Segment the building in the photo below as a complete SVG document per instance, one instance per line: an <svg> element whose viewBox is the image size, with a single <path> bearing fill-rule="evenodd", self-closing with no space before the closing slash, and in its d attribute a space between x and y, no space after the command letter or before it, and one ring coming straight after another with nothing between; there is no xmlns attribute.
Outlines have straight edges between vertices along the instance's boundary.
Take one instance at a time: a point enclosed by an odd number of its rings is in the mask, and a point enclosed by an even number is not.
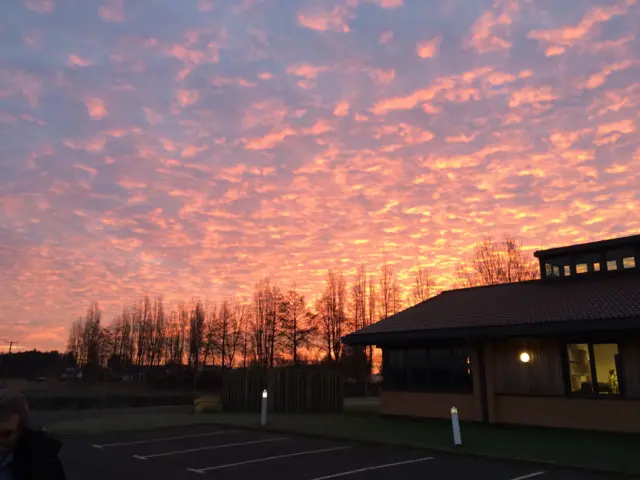
<svg viewBox="0 0 640 480"><path fill-rule="evenodd" d="M461 419L502 424L519 424L597 430L640 432L640 235L535 252L540 264L541 279L532 281L446 291L428 300L343 338L343 342L350 345L375 345L383 350L383 384L381 396L382 414L422 417L449 418L451 406L457 406Z"/></svg>

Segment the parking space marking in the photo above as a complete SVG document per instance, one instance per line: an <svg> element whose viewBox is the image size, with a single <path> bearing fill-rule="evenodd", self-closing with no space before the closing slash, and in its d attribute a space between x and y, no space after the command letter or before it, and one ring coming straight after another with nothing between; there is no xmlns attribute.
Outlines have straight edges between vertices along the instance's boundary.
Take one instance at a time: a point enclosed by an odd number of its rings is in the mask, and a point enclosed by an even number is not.
<svg viewBox="0 0 640 480"><path fill-rule="evenodd" d="M538 471L540 472L536 472L522 476L516 477L509 480L523 480L539 476L544 474L546 472L544 471Z"/></svg>
<svg viewBox="0 0 640 480"><path fill-rule="evenodd" d="M386 464L362 468L354 470L346 471L321 477L314 478L313 480L324 480L331 479L363 472L375 470L409 464L421 462L433 459L435 457L424 457L422 458L405 461Z"/></svg>
<svg viewBox="0 0 640 480"><path fill-rule="evenodd" d="M259 458L246 461L227 464L212 467L194 468L187 468L188 471L201 474L214 470L255 463L298 456L315 454L352 448L351 446L339 446L341 447L336 447L314 450L310 450L299 452Z"/></svg>
<svg viewBox="0 0 640 480"><path fill-rule="evenodd" d="M126 446L158 442L177 440L210 436L232 433L237 433L233 430L227 430L225 431L218 431L206 433L171 437L157 438L152 439L128 442L123 442L99 445L92 445L92 447L99 449L121 446Z"/></svg>
<svg viewBox="0 0 640 480"><path fill-rule="evenodd" d="M288 439L288 437L280 437L276 438L264 439L259 440L235 443L218 445L209 446L190 449L146 455L133 455L133 457L141 460L145 460L152 458L188 453L207 450L212 450L247 445L279 441Z"/></svg>

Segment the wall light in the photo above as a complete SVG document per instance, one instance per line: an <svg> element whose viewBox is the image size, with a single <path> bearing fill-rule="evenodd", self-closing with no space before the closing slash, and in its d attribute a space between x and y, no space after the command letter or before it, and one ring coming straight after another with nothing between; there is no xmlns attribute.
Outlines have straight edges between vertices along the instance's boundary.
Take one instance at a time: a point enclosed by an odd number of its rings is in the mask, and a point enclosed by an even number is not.
<svg viewBox="0 0 640 480"><path fill-rule="evenodd" d="M530 354L526 352L522 352L519 357L520 361L524 363L526 363L530 362L531 358Z"/></svg>

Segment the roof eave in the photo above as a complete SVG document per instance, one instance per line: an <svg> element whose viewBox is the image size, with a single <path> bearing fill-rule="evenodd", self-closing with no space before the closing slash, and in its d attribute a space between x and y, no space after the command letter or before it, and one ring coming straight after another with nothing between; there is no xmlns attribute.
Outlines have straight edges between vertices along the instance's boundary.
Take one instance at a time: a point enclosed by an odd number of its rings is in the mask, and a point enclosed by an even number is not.
<svg viewBox="0 0 640 480"><path fill-rule="evenodd" d="M538 336L583 333L640 331L640 317L630 317L628 318L557 322L534 323L528 324L492 326L420 330L412 330L378 333L352 333L342 338L343 343L349 345L379 345L393 343L403 343L427 340L476 339L485 339L516 336Z"/></svg>

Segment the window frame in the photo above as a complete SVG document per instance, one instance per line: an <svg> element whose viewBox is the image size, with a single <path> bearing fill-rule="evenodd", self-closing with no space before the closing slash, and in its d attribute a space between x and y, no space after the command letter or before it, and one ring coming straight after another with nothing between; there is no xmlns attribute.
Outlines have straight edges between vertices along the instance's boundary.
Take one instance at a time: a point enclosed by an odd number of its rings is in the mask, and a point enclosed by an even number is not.
<svg viewBox="0 0 640 480"><path fill-rule="evenodd" d="M570 397L587 398L597 398L616 399L626 397L625 393L623 375L623 358L620 352L620 343L616 340L605 340L593 341L582 339L563 342L563 352L562 356L563 366L563 373L565 388L565 394ZM598 382L594 345L605 345L607 344L614 344L617 346L620 366L616 365L616 374L618 378L618 388L619 392L615 394L600 392ZM576 345L579 344L586 344L588 349L592 388L592 392L571 391L571 372L568 349L569 345Z"/></svg>

